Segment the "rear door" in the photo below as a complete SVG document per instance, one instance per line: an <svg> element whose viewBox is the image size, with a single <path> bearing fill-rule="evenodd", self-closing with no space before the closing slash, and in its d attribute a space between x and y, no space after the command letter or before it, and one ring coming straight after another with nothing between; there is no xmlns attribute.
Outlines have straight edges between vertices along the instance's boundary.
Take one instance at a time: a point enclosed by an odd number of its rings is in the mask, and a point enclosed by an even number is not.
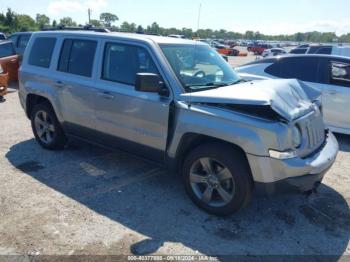
<svg viewBox="0 0 350 262"><path fill-rule="evenodd" d="M350 97L350 60L334 59L330 59L328 58L323 60L321 67L320 76L322 81L323 95L323 99L324 117L327 125L333 130L337 132L346 133L350 134L350 117L349 113Z"/></svg>
<svg viewBox="0 0 350 262"><path fill-rule="evenodd" d="M5 42L1 44L0 45L0 63L6 73L7 72L9 75L9 80L12 81L17 81L18 79L19 58L15 51L15 50L14 46L12 42Z"/></svg>
<svg viewBox="0 0 350 262"><path fill-rule="evenodd" d="M94 100L93 96L95 83L93 77L93 73L96 61L95 57L98 46L98 41L82 37L72 38L68 37L60 39L60 48L59 53L54 57L58 57L56 72L50 79L51 83L57 93L63 119L64 119L64 128L68 133L89 139L94 135L92 131L95 127L94 116Z"/></svg>
<svg viewBox="0 0 350 262"><path fill-rule="evenodd" d="M106 41L104 44L104 49L100 64L101 72L98 74L100 78L96 85L97 90L94 96L95 105L96 125L97 130L102 134L99 138L101 143L111 146L115 145L155 160L163 160L166 147L168 128L169 109L171 101L171 97L165 97L155 93L140 92L135 90L135 81L137 73L145 72L158 74L162 77L159 66L156 65L156 61L149 48L141 44L126 44L113 41Z"/></svg>

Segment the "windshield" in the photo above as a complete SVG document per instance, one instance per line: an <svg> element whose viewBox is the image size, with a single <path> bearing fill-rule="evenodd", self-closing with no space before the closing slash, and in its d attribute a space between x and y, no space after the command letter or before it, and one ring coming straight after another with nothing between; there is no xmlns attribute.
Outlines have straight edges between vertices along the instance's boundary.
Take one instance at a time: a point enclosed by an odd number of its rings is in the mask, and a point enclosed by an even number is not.
<svg viewBox="0 0 350 262"><path fill-rule="evenodd" d="M187 92L200 91L204 89L208 89L217 88L221 86L231 85L241 81L240 77L239 77L225 60L213 49L206 45L161 45L164 54L185 90Z"/></svg>

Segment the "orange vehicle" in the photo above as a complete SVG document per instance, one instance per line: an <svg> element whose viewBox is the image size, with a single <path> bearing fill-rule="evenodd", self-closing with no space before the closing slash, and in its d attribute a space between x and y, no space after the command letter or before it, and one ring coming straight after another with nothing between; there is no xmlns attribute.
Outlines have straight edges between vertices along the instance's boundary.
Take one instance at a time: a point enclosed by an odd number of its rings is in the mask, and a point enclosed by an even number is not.
<svg viewBox="0 0 350 262"><path fill-rule="evenodd" d="M14 45L11 41L0 41L0 65L1 65L4 72L8 74L8 80L11 81L18 81L19 58L19 57L16 53Z"/></svg>
<svg viewBox="0 0 350 262"><path fill-rule="evenodd" d="M0 64L0 97L2 97L2 96L6 95L7 91L8 81L8 75L7 73L5 74ZM0 103L1 102L1 98L0 99Z"/></svg>

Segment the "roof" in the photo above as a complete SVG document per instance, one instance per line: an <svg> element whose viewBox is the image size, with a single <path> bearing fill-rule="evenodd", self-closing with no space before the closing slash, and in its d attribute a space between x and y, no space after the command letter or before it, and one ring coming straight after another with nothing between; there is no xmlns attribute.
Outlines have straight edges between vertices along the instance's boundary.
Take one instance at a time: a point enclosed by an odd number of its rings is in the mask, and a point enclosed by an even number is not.
<svg viewBox="0 0 350 262"><path fill-rule="evenodd" d="M120 38L125 39L131 40L152 41L159 44L195 44L206 45L198 41L184 39L159 36L143 34L132 33L112 32L108 33L104 33L88 31L64 31L43 31L35 32L34 35L50 35L48 34L57 35L63 35L68 36L66 35L85 36L85 37L94 36L104 38L112 38L114 37L120 39Z"/></svg>

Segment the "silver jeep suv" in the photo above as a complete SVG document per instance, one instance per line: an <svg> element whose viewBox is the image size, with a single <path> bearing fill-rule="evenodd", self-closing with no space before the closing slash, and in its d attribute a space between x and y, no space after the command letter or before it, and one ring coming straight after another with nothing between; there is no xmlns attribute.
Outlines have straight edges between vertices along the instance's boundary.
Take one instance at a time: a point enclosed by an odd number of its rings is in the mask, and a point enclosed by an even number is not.
<svg viewBox="0 0 350 262"><path fill-rule="evenodd" d="M68 137L75 137L112 148L121 148L178 169L182 176L188 193L194 203L208 212L219 215L226 215L237 211L248 203L254 190L271 193L293 190L308 191L314 189L334 162L338 151L338 144L332 133L325 129L322 117L322 107L318 92L298 80L280 80L244 82L222 58L216 51L204 43L180 39L123 33L61 32L34 32L25 52L20 73L20 102L31 121L34 134L39 144L46 149L59 149L64 147Z"/></svg>

